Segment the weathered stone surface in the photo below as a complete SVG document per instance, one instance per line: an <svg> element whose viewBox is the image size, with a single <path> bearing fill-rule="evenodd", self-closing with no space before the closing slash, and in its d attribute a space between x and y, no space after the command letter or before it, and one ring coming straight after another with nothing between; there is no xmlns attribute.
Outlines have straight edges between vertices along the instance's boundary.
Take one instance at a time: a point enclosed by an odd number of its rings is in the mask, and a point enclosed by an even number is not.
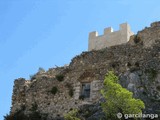
<svg viewBox="0 0 160 120"><path fill-rule="evenodd" d="M117 76L119 76L121 85L126 88L133 92L134 97L142 99L146 103L146 108L144 112L153 113L158 113L160 106L160 28L158 23L157 23L151 27L146 28L138 33L137 35L133 36L127 44L113 46L96 51L84 52L80 55L73 58L69 66L62 67L52 68L45 72L38 73L34 76L32 80L26 80L22 78L15 80L13 93L12 100L12 107L11 112L13 113L22 106L26 106L25 112L30 111L32 104L37 103L38 107L38 111L42 113L48 113L48 120L57 117L62 117L64 113L68 112L71 108L77 108L85 103L90 104L97 102L101 97L99 90L103 87L103 82L106 73L110 70L114 70ZM82 83L86 83L84 82L91 83L90 99L80 100L79 97L81 94ZM64 76L64 80L60 82L57 80L56 75L60 75L59 74ZM55 95L51 93L52 87L57 87L58 91ZM68 93L73 90L74 95L72 96Z"/></svg>

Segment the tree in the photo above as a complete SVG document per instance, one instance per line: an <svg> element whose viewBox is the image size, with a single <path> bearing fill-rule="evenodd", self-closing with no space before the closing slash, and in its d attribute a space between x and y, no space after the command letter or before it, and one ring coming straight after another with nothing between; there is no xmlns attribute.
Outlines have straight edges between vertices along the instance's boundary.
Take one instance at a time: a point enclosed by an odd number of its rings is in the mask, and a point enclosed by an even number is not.
<svg viewBox="0 0 160 120"><path fill-rule="evenodd" d="M116 120L117 118L117 113L121 113L122 115L127 114L137 114L142 113L142 109L146 108L145 107L144 103L140 99L136 99L132 97L133 95L133 93L122 87L118 82L118 77L115 75L114 75L113 71L109 71L107 75L105 77L104 83L104 87L102 88L101 93L106 100L103 104L102 102L102 108L103 110L106 114L107 118L110 118Z"/></svg>
<svg viewBox="0 0 160 120"><path fill-rule="evenodd" d="M65 120L81 120L78 118L77 117L78 110L76 109L71 110L69 113L68 113L64 115Z"/></svg>

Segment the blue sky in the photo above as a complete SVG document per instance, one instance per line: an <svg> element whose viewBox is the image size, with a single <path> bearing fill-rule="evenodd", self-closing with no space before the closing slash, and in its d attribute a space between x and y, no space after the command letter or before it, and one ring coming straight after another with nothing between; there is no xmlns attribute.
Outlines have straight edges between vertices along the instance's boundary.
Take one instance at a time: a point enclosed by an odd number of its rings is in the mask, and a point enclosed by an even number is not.
<svg viewBox="0 0 160 120"><path fill-rule="evenodd" d="M101 35L103 32L103 28L111 26L116 30L120 29L119 28L120 23L128 22L135 33L139 30L143 29L144 27L149 26L151 22L160 20L160 1L158 0L100 0L0 0L0 78L1 82L0 87L0 120L3 120L3 116L10 112L9 111L11 106L11 98L14 80L15 79L21 77L28 79L30 75L35 74L40 66L46 70L49 68L57 66L62 66L65 64L69 64L71 60L74 56L79 54L83 51L87 51L88 41L88 33L97 30Z"/></svg>

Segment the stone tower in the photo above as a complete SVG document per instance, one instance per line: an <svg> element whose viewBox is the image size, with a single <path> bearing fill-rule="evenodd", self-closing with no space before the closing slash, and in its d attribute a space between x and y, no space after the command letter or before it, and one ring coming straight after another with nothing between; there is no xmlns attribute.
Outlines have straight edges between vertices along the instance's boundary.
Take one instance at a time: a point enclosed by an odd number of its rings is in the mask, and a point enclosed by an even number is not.
<svg viewBox="0 0 160 120"><path fill-rule="evenodd" d="M114 31L113 33L113 28L109 27L104 29L104 33L103 35L99 35L98 37L98 32L96 31L89 33L89 40L88 49L89 51L94 50L98 50L103 48L112 46L125 43L129 41L130 36L134 34L131 30L129 24L125 23L121 24L120 23L119 30L120 31Z"/></svg>

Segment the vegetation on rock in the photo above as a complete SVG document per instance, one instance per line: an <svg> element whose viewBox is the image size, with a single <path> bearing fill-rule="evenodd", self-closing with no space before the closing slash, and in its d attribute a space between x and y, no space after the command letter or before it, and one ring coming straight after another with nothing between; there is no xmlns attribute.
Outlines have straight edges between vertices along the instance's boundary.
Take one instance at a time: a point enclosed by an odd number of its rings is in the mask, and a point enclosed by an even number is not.
<svg viewBox="0 0 160 120"><path fill-rule="evenodd" d="M41 67L39 67L38 72L38 73L42 73L45 72L45 69Z"/></svg>
<svg viewBox="0 0 160 120"><path fill-rule="evenodd" d="M69 90L69 92L68 93L70 97L73 97L74 93L74 91L73 87L70 83L66 83L65 85Z"/></svg>
<svg viewBox="0 0 160 120"><path fill-rule="evenodd" d="M103 110L106 114L106 117L112 119L117 119L116 113L121 113L122 115L127 114L135 114L142 113L142 109L146 108L145 107L144 102L139 99L135 99L132 97L133 93L128 91L128 90L124 88L119 84L118 83L118 77L115 75L114 75L113 71L109 71L107 75L105 77L103 90L102 88L101 93L106 100L106 102L103 102L102 105Z"/></svg>
<svg viewBox="0 0 160 120"><path fill-rule="evenodd" d="M136 35L134 39L134 41L136 44L140 42L141 40L141 38L140 37Z"/></svg>
<svg viewBox="0 0 160 120"><path fill-rule="evenodd" d="M58 89L55 85L54 88L53 86L50 92L55 95L58 91Z"/></svg>
<svg viewBox="0 0 160 120"><path fill-rule="evenodd" d="M81 119L77 118L78 110L76 109L74 109L72 110L66 114L64 116L65 120L79 120Z"/></svg>
<svg viewBox="0 0 160 120"><path fill-rule="evenodd" d="M74 93L73 88L70 88L69 91L69 96L72 97L73 97Z"/></svg>
<svg viewBox="0 0 160 120"><path fill-rule="evenodd" d="M56 74L56 79L61 82L62 81L64 80L64 75L60 74L58 74L57 76Z"/></svg>
<svg viewBox="0 0 160 120"><path fill-rule="evenodd" d="M24 106L19 110L13 114L8 115L8 113L5 117L4 115L4 120L47 120L47 114L43 114L38 111L37 108L38 107L36 103L31 105L33 106L32 107L30 111L30 114L26 115L25 113L24 115L25 107Z"/></svg>
<svg viewBox="0 0 160 120"><path fill-rule="evenodd" d="M158 73L157 70L156 70L152 68L150 69L146 69L145 72L149 74L149 79L152 81L154 81L157 76Z"/></svg>

